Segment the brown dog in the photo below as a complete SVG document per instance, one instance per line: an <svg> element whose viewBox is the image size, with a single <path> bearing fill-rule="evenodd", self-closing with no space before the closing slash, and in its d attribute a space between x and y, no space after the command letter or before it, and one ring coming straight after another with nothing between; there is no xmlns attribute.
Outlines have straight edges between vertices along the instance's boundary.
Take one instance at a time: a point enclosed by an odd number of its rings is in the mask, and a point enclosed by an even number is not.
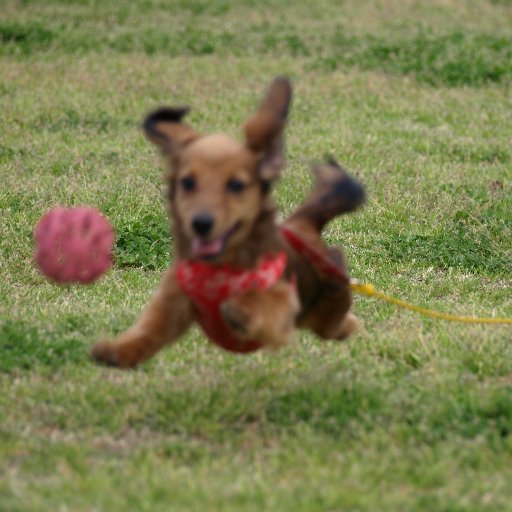
<svg viewBox="0 0 512 512"><path fill-rule="evenodd" d="M271 187L284 164L283 137L291 96L291 87L287 78L279 77L272 84L258 111L245 125L245 143L241 144L224 134L201 136L181 120L188 109L162 108L146 117L144 128L147 137L159 147L169 160L170 170L168 177L170 213L174 228L177 261L164 275L160 286L137 323L113 342L99 341L93 346L92 357L100 363L121 367L132 367L146 360L166 345L178 339L195 321L199 322L206 334L222 347L237 352L249 352L262 347L276 348L288 344L292 339L295 328L308 328L324 339L344 339L358 326L355 316L350 312L351 294L343 256L340 250L327 247L321 239L322 227L335 216L356 209L364 200L363 187L353 180L333 161L316 167L316 184L308 199L281 227L276 224L276 210L270 196ZM212 298L218 291L217 304Z"/></svg>

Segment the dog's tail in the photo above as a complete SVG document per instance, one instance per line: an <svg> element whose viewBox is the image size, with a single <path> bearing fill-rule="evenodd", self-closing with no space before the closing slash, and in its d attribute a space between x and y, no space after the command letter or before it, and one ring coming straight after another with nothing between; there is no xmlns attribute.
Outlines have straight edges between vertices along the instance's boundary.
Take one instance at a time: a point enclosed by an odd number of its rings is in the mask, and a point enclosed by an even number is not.
<svg viewBox="0 0 512 512"><path fill-rule="evenodd" d="M301 229L313 230L320 233L325 225L336 216L353 211L362 205L365 200L364 186L354 179L334 160L330 159L326 163L315 166L313 170L316 180L314 187L307 199L284 224L291 225L300 225Z"/></svg>

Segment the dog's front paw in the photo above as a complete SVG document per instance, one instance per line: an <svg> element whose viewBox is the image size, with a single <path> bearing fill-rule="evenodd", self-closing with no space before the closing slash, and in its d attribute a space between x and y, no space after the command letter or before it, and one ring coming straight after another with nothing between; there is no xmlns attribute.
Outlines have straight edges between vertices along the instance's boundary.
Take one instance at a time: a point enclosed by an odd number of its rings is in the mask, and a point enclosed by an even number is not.
<svg viewBox="0 0 512 512"><path fill-rule="evenodd" d="M223 318L228 327L232 330L235 335L242 340L254 338L256 334L256 330L252 324L250 311L242 307L239 303L234 300L227 300L221 304L220 309Z"/></svg>
<svg viewBox="0 0 512 512"><path fill-rule="evenodd" d="M113 342L102 340L95 343L92 348L91 353L91 359L97 363L103 365L113 367L120 366Z"/></svg>
<svg viewBox="0 0 512 512"><path fill-rule="evenodd" d="M221 304L220 310L224 320L235 336L241 340L258 340L267 348L272 349L276 349L287 345L293 341L294 323L294 311L291 311L289 316L281 315L273 316L258 308L254 300L255 296L249 293L226 301Z"/></svg>

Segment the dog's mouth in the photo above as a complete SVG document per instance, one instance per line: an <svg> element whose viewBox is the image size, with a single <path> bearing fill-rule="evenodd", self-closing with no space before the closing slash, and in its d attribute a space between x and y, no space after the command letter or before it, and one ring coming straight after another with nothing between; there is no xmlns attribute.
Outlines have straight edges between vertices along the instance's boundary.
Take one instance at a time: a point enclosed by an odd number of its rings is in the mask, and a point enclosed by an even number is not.
<svg viewBox="0 0 512 512"><path fill-rule="evenodd" d="M237 231L240 226L240 222L238 222L225 233L221 236L212 240L207 240L197 237L192 240L192 252L195 257L203 259L212 259L221 255L224 251L226 244L233 234Z"/></svg>

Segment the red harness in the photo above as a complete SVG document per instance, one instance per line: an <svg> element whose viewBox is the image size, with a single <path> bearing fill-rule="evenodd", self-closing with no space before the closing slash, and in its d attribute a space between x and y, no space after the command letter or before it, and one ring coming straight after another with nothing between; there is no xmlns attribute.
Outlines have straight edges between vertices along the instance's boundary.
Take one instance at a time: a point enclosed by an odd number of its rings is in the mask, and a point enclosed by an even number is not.
<svg viewBox="0 0 512 512"><path fill-rule="evenodd" d="M220 306L225 300L250 290L265 290L271 287L283 276L287 263L287 255L282 252L274 256L266 256L256 268L248 270L240 269L235 269L228 265L216 266L196 261L182 261L178 263L176 275L178 282L184 293L190 297L198 312L198 322L209 339L216 344L226 350L238 353L248 353L260 349L263 345L259 340L241 340L234 336L225 324L220 311ZM282 234L294 249L308 260L320 273L339 279L347 280L347 276L331 261L319 252L295 232L285 227L281 227Z"/></svg>
<svg viewBox="0 0 512 512"><path fill-rule="evenodd" d="M207 336L217 345L231 352L246 353L256 351L262 347L262 342L255 340L240 340L233 335L224 322L220 310L220 305L226 300L243 292L256 289L264 290L274 285L283 275L287 262L287 255L282 251L276 257L265 257L256 268L248 270L240 269L234 269L228 265L214 266L202 262L190 261L183 261L178 264L176 276L183 292L189 296L198 311L198 322Z"/></svg>

